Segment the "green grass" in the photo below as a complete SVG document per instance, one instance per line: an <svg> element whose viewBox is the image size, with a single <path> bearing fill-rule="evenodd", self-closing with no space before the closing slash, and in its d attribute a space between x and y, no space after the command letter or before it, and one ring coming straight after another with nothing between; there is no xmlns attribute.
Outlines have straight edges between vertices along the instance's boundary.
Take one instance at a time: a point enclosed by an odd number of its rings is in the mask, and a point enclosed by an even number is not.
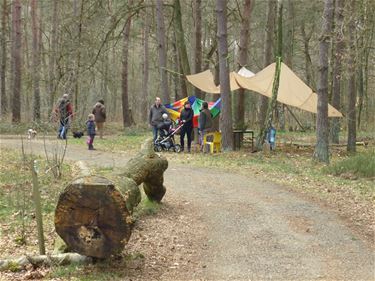
<svg viewBox="0 0 375 281"><path fill-rule="evenodd" d="M24 163L22 154L18 151L2 148L0 160L0 232L3 234L2 239L8 238L7 243L2 243L0 249L1 257L8 256L16 256L26 252L37 251L38 247L34 242L37 236L35 227L34 204L32 198L32 179L30 166ZM31 156L27 156L28 164L31 158L38 160L39 171L38 178L43 213L44 227L46 238L46 245L47 249L52 246L54 234L53 216L58 196L61 191L71 179L71 171L69 165L63 165L63 177L57 181L50 173L45 174L46 167L46 163L41 157Z"/></svg>
<svg viewBox="0 0 375 281"><path fill-rule="evenodd" d="M375 178L375 150L371 150L373 151L359 153L357 154L335 163L329 166L324 169L327 173L337 176L341 175L345 173L350 173L357 176L367 178Z"/></svg>

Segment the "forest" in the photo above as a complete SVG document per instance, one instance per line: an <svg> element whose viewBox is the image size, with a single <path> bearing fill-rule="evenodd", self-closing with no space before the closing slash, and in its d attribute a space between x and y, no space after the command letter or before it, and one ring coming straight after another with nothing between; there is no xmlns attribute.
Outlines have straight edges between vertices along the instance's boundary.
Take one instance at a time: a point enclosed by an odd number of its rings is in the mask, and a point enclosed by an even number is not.
<svg viewBox="0 0 375 281"><path fill-rule="evenodd" d="M147 124L147 110L156 96L160 96L165 104L193 94L213 101L218 96L207 95L188 83L184 76L210 69L214 74L216 82L220 82L219 44L215 1L158 1L74 0L70 1L1 0L1 122L48 122L55 103L64 93L70 95L78 121L85 117L97 99L102 98L106 101L109 120L123 122L124 127ZM373 117L374 99L374 47L374 1L368 0L347 1L343 0L317 1L236 0L225 3L227 53L225 58L229 71L236 70L244 66L256 73L276 60L277 56L317 93L322 88L327 101L344 114L344 118L333 118L330 122L330 140L337 144L339 132L349 132L349 138L356 139L353 130L368 130L374 127ZM246 94L241 90L226 94L231 102L227 102L235 127L259 128L263 126L268 100L255 93ZM304 129L317 129L316 115L278 104L272 108L274 122L280 130L295 130L300 128L292 114L296 116ZM326 77L325 85L318 85L322 75ZM326 65L321 65L324 56ZM325 45L323 55L321 45ZM224 109L223 115L229 116Z"/></svg>

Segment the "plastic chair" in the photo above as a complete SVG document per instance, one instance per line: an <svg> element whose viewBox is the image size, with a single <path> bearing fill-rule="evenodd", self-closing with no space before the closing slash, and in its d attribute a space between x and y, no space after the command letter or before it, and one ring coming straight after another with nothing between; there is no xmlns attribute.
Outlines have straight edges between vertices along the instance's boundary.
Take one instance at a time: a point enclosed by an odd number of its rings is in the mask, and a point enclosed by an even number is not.
<svg viewBox="0 0 375 281"><path fill-rule="evenodd" d="M214 149L216 152L220 152L221 150L221 132L209 132L204 135L203 142L203 147L206 147L204 146L209 145L210 149L210 153L214 153ZM213 141L208 141L207 138L211 138L212 140Z"/></svg>

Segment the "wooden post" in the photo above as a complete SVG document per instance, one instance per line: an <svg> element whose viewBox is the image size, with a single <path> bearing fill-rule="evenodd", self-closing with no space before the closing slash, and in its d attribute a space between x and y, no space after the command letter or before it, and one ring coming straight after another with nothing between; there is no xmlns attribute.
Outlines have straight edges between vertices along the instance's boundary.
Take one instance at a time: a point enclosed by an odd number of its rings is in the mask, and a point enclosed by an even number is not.
<svg viewBox="0 0 375 281"><path fill-rule="evenodd" d="M32 177L33 183L33 199L35 207L35 212L37 223L38 239L39 249L39 253L42 255L46 254L45 253L45 246L43 230L43 223L42 216L41 201L39 188L37 172L37 162L35 159L31 164Z"/></svg>

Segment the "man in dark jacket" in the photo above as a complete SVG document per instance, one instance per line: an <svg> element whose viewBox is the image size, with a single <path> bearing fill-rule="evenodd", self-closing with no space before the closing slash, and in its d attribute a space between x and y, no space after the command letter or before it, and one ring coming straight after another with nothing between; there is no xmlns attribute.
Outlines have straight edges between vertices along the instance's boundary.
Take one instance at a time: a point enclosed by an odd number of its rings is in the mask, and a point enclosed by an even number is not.
<svg viewBox="0 0 375 281"><path fill-rule="evenodd" d="M153 129L153 137L154 143L157 138L158 134L158 124L162 122L163 120L162 116L164 112L165 113L169 116L167 109L162 105L161 100L158 96L157 98L156 96L155 103L150 109L149 116L149 123L150 125Z"/></svg>
<svg viewBox="0 0 375 281"><path fill-rule="evenodd" d="M104 130L104 123L106 120L106 109L104 105L104 101L105 100L101 99L95 105L92 111L92 115L93 113L95 117L95 121L99 135L101 139L103 138Z"/></svg>
<svg viewBox="0 0 375 281"><path fill-rule="evenodd" d="M64 94L58 101L57 103L57 107L55 109L55 114L59 117L60 127L59 125L58 136L56 136L60 139L66 139L68 129L72 120L73 110L72 104L70 102L68 98L68 94Z"/></svg>
<svg viewBox="0 0 375 281"><path fill-rule="evenodd" d="M200 136L201 150L203 147L203 138L205 133L212 131L212 124L213 126L212 120L212 116L210 111L208 108L208 104L207 102L203 102L201 111L199 117L199 124Z"/></svg>
<svg viewBox="0 0 375 281"><path fill-rule="evenodd" d="M180 114L180 119L183 124L182 129L181 127L180 137L181 151L184 151L184 143L185 133L187 136L187 148L189 153L191 149L191 139L193 128L193 121L194 113L188 100L184 103L184 107L182 110Z"/></svg>

